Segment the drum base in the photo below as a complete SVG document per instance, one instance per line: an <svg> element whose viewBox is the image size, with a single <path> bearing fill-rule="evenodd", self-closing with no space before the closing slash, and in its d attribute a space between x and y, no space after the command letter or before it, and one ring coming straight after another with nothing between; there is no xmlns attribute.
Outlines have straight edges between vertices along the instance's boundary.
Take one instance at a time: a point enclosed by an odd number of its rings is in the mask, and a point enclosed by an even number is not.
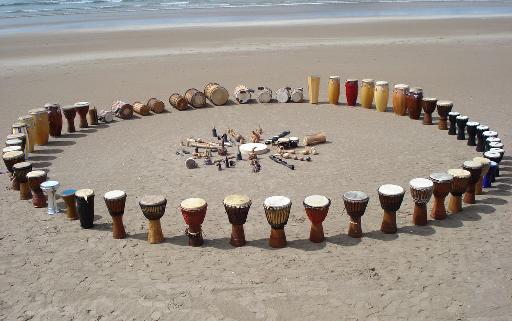
<svg viewBox="0 0 512 321"><path fill-rule="evenodd" d="M112 222L113 234L113 238L116 239L122 239L126 237L126 233L124 227L122 219L122 215L118 216L114 216L112 217L113 223Z"/></svg>
<svg viewBox="0 0 512 321"><path fill-rule="evenodd" d="M148 233L148 242L151 244L156 244L161 243L164 239L161 227L160 220L149 220Z"/></svg>
<svg viewBox="0 0 512 321"><path fill-rule="evenodd" d="M474 188L471 190L467 190L464 195L463 200L465 204L475 204L475 195Z"/></svg>
<svg viewBox="0 0 512 321"><path fill-rule="evenodd" d="M397 232L396 217L396 212L391 212L384 210L383 220L382 223L381 227L381 231L386 234L394 234Z"/></svg>
<svg viewBox="0 0 512 321"><path fill-rule="evenodd" d="M448 207L448 211L452 214L458 213L462 211L462 196L458 196L452 195L451 194Z"/></svg>
<svg viewBox="0 0 512 321"><path fill-rule="evenodd" d="M438 129L443 130L448 130L447 121L447 119L441 119L441 117L438 121Z"/></svg>
<svg viewBox="0 0 512 321"><path fill-rule="evenodd" d="M27 182L23 183L20 183L20 189L19 187L20 194L19 199L22 200L28 200L32 198L32 195L29 187Z"/></svg>
<svg viewBox="0 0 512 321"><path fill-rule="evenodd" d="M349 236L353 238L360 238L362 237L361 218L362 217L357 217L359 218L351 218L349 222L348 235Z"/></svg>
<svg viewBox="0 0 512 321"><path fill-rule="evenodd" d="M37 191L39 192L33 192L32 195L32 202L34 207L37 208L42 208L46 207L47 203L46 198L43 192L41 191Z"/></svg>
<svg viewBox="0 0 512 321"><path fill-rule="evenodd" d="M316 243L320 243L324 241L325 239L324 234L323 227L322 223L318 224L313 224L312 222L310 232L310 238L309 236L310 241Z"/></svg>
<svg viewBox="0 0 512 321"><path fill-rule="evenodd" d="M287 242L286 240L286 236L284 230L285 229L276 229L272 228L269 240L269 245L273 248L282 248L286 247Z"/></svg>
<svg viewBox="0 0 512 321"><path fill-rule="evenodd" d="M422 226L427 225L428 221L427 216L427 210L426 203L418 204L420 203L415 203L415 205L413 215L413 224L418 226Z"/></svg>
<svg viewBox="0 0 512 321"><path fill-rule="evenodd" d="M232 231L231 235L230 244L235 247L240 247L245 245L246 243L244 230L243 225L232 225Z"/></svg>
<svg viewBox="0 0 512 321"><path fill-rule="evenodd" d="M424 113L423 120L423 125L430 125L434 124L432 122L432 114L430 114Z"/></svg>
<svg viewBox="0 0 512 321"><path fill-rule="evenodd" d="M68 124L67 131L67 133L72 133L76 132L76 129L74 125L72 125L72 126Z"/></svg>
<svg viewBox="0 0 512 321"><path fill-rule="evenodd" d="M195 226L191 225L186 229L185 234L188 236L189 240L189 246L197 247L201 246L205 243L204 242L202 234L201 226Z"/></svg>
<svg viewBox="0 0 512 321"><path fill-rule="evenodd" d="M481 176L475 187L475 195L482 195L483 193L483 188L482 190L483 184L483 176Z"/></svg>
<svg viewBox="0 0 512 321"><path fill-rule="evenodd" d="M446 209L444 203L445 197L441 198L437 197L434 197L433 205L431 213L431 217L436 220L442 220L446 218Z"/></svg>
<svg viewBox="0 0 512 321"><path fill-rule="evenodd" d="M13 177L11 179L11 189L17 191L21 190L20 189L20 185L17 179Z"/></svg>

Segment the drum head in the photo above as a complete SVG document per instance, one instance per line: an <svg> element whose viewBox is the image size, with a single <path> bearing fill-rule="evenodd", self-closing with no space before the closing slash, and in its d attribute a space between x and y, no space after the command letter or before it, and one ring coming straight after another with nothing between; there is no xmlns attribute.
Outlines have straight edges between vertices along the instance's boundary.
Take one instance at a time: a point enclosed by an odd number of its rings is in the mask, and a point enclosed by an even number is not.
<svg viewBox="0 0 512 321"><path fill-rule="evenodd" d="M182 201L180 205L182 209L189 210L197 210L207 205L206 201L204 199L200 198L189 198Z"/></svg>
<svg viewBox="0 0 512 321"><path fill-rule="evenodd" d="M431 102L436 102L437 100L437 98L433 97L425 97L421 100Z"/></svg>
<svg viewBox="0 0 512 321"><path fill-rule="evenodd" d="M76 108L75 107L74 105L65 105L67 106L63 106L61 109L64 111L68 110L72 110Z"/></svg>
<svg viewBox="0 0 512 321"><path fill-rule="evenodd" d="M447 173L443 172L439 172L437 173L433 173L430 175L430 179L434 182L439 183L443 183L451 181L453 178L453 176Z"/></svg>
<svg viewBox="0 0 512 321"><path fill-rule="evenodd" d="M360 202L367 201L369 198L369 196L365 193L361 191L349 191L343 194L343 199L349 201L356 202Z"/></svg>
<svg viewBox="0 0 512 321"><path fill-rule="evenodd" d="M27 178L33 178L42 177L46 175L46 172L41 170L34 170L36 171L32 171L26 174Z"/></svg>
<svg viewBox="0 0 512 321"><path fill-rule="evenodd" d="M94 191L91 189L80 189L75 192L75 196L78 197L87 198L93 196L94 196Z"/></svg>
<svg viewBox="0 0 512 321"><path fill-rule="evenodd" d="M493 152L497 153L501 155L503 155L505 151L503 150L505 149L499 148L490 148L489 152Z"/></svg>
<svg viewBox="0 0 512 321"><path fill-rule="evenodd" d="M261 143L246 143L248 144L244 144L240 145L239 149L242 154L248 154L254 150L254 152L258 155L267 153L269 151L266 145Z"/></svg>
<svg viewBox="0 0 512 321"><path fill-rule="evenodd" d="M491 142L490 144L489 142L489 147L492 148L502 149L504 147L503 143L499 142Z"/></svg>
<svg viewBox="0 0 512 321"><path fill-rule="evenodd" d="M288 198L284 196L273 196L266 198L264 201L264 205L267 207L279 208L283 208L291 205L291 200Z"/></svg>
<svg viewBox="0 0 512 321"><path fill-rule="evenodd" d="M414 178L409 183L412 188L420 190L431 188L433 187L433 183L431 180L424 178Z"/></svg>
<svg viewBox="0 0 512 321"><path fill-rule="evenodd" d="M393 87L396 89L408 89L409 87L408 85L404 84L397 84Z"/></svg>
<svg viewBox="0 0 512 321"><path fill-rule="evenodd" d="M475 127L479 125L479 124L478 122L470 121L467 123L468 128L469 127Z"/></svg>
<svg viewBox="0 0 512 321"><path fill-rule="evenodd" d="M90 103L88 102L76 102L74 105L74 106L79 108L82 107L89 107Z"/></svg>
<svg viewBox="0 0 512 321"><path fill-rule="evenodd" d="M400 186L391 184L386 184L379 187L378 191L381 195L392 196L400 195L405 193L404 189Z"/></svg>
<svg viewBox="0 0 512 321"><path fill-rule="evenodd" d="M389 83L386 81L376 81L376 86L387 86Z"/></svg>
<svg viewBox="0 0 512 321"><path fill-rule="evenodd" d="M477 169L483 167L481 163L474 161L466 161L463 163L463 167L466 168L473 169Z"/></svg>
<svg viewBox="0 0 512 321"><path fill-rule="evenodd" d="M60 195L63 197L74 195L77 190L70 188L72 189L67 189L61 192Z"/></svg>
<svg viewBox="0 0 512 321"><path fill-rule="evenodd" d="M360 82L367 84L374 84L375 82L375 80L371 79L362 79L362 81Z"/></svg>
<svg viewBox="0 0 512 321"><path fill-rule="evenodd" d="M147 206L155 206L160 205L166 203L166 199L164 196L160 195L146 195L142 197L142 198L139 202L140 205Z"/></svg>
<svg viewBox="0 0 512 321"><path fill-rule="evenodd" d="M13 167L14 170L20 170L28 168L32 166L33 165L29 162L20 162L16 164Z"/></svg>
<svg viewBox="0 0 512 321"><path fill-rule="evenodd" d="M461 178L461 179L465 178L469 178L471 175L472 174L468 171L463 169L449 169L448 172L451 175L456 178Z"/></svg>
<svg viewBox="0 0 512 321"><path fill-rule="evenodd" d="M437 100L437 105L440 106L453 106L453 102L448 100L439 100L438 102Z"/></svg>
<svg viewBox="0 0 512 321"><path fill-rule="evenodd" d="M124 191L118 190L112 190L114 191L110 191L104 194L104 198L109 200L113 200L120 199L124 197L126 197L126 193Z"/></svg>
<svg viewBox="0 0 512 321"><path fill-rule="evenodd" d="M313 195L306 197L304 200L304 204L310 207L315 208L322 208L326 207L330 204L330 200L326 197L322 195Z"/></svg>
<svg viewBox="0 0 512 321"><path fill-rule="evenodd" d="M3 148L2 153L4 154L9 152L18 151L22 151L21 146L10 146Z"/></svg>
<svg viewBox="0 0 512 321"><path fill-rule="evenodd" d="M61 105L57 103L53 103L49 102L45 104L44 107L45 108L51 108L51 107L55 108L59 108L60 106Z"/></svg>
<svg viewBox="0 0 512 321"><path fill-rule="evenodd" d="M60 185L58 181L57 181L49 180L51 181L47 181L40 184L41 189L46 190L56 190L59 186Z"/></svg>
<svg viewBox="0 0 512 321"><path fill-rule="evenodd" d="M23 151L10 151L5 153L4 153L2 157L6 160L10 160L19 158L23 158L24 154Z"/></svg>
<svg viewBox="0 0 512 321"><path fill-rule="evenodd" d="M330 76L329 79L338 79L339 81L340 77L341 76ZM313 75L312 77L314 77Z"/></svg>
<svg viewBox="0 0 512 321"><path fill-rule="evenodd" d="M240 208L246 207L251 204L251 200L248 196L244 195L236 194L232 194L234 195L230 195L226 196L223 202L225 205L233 207L242 207Z"/></svg>
<svg viewBox="0 0 512 321"><path fill-rule="evenodd" d="M484 157L485 157L491 160L497 160L502 156L499 153L495 152L494 152L489 151L484 153Z"/></svg>
<svg viewBox="0 0 512 321"><path fill-rule="evenodd" d="M481 131L485 131L484 132L488 130L489 128L488 126L484 125L479 125L478 127L477 125L477 130Z"/></svg>
<svg viewBox="0 0 512 321"><path fill-rule="evenodd" d="M455 119L460 120L467 120L469 119L468 116L462 115L460 115Z"/></svg>
<svg viewBox="0 0 512 321"><path fill-rule="evenodd" d="M39 114L46 113L46 110L43 108L37 108L29 110L29 114L37 115Z"/></svg>
<svg viewBox="0 0 512 321"><path fill-rule="evenodd" d="M14 139L12 139L6 140L5 144L8 146L18 146L24 143L19 139L17 138Z"/></svg>
<svg viewBox="0 0 512 321"><path fill-rule="evenodd" d="M490 164L490 160L486 158L482 157L474 157L473 160L474 161L481 163L484 167L487 166L487 168Z"/></svg>

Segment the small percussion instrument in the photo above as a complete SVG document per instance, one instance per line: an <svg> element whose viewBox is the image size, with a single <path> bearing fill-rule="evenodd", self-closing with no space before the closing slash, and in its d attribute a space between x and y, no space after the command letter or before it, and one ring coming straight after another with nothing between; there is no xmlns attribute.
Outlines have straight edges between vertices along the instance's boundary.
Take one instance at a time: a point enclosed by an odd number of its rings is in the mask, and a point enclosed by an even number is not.
<svg viewBox="0 0 512 321"><path fill-rule="evenodd" d="M310 104L318 104L319 90L320 81L320 77L315 75L316 76L308 76L308 95Z"/></svg>
<svg viewBox="0 0 512 321"><path fill-rule="evenodd" d="M456 121L458 116L461 114L455 111L452 111L448 113L449 124L448 135L456 135Z"/></svg>
<svg viewBox="0 0 512 321"><path fill-rule="evenodd" d="M429 97L424 97L422 100L422 108L424 113L423 118L423 124L426 125L432 125L432 114L435 110L437 105L437 98Z"/></svg>
<svg viewBox="0 0 512 321"><path fill-rule="evenodd" d="M60 106L60 104L56 103L46 103L44 107L46 110L48 114L49 122L49 132L50 136L55 137L59 137L61 136L62 128L62 114Z"/></svg>
<svg viewBox="0 0 512 321"><path fill-rule="evenodd" d="M76 111L79 116L79 128L88 128L89 126L87 119L87 115L90 107L90 103L88 102L78 102L74 104Z"/></svg>
<svg viewBox="0 0 512 321"><path fill-rule="evenodd" d="M26 125L26 129L28 134L27 136L28 138L29 152L33 152L34 151L35 139L35 130L34 117L30 115L26 115L18 118L18 122L23 124ZM13 127L13 134L14 132L15 131Z"/></svg>
<svg viewBox="0 0 512 321"><path fill-rule="evenodd" d="M187 99L186 99L178 93L173 93L169 98L169 102L171 105L172 106L178 110L182 111L188 109L188 104Z"/></svg>
<svg viewBox="0 0 512 321"><path fill-rule="evenodd" d="M484 153L484 157L490 160L491 161L496 163L496 168L494 169L491 182L494 182L497 176L499 168L499 165L503 156L499 152L495 151L488 151Z"/></svg>
<svg viewBox="0 0 512 321"><path fill-rule="evenodd" d="M422 106L423 93L423 89L419 87L412 87L406 97L406 108L410 118L413 119L418 120L420 117Z"/></svg>
<svg viewBox="0 0 512 321"><path fill-rule="evenodd" d="M234 91L234 95L236 100L239 104L244 104L249 102L251 98L251 94L252 90L251 90L247 87L245 85L239 84L241 85L236 86Z"/></svg>
<svg viewBox="0 0 512 321"><path fill-rule="evenodd" d="M287 242L285 233L284 228L288 221L292 204L291 200L289 198L282 196L272 196L265 199L263 205L266 217L268 222L271 227L271 232L269 240L269 245L274 248L281 248L285 247Z"/></svg>
<svg viewBox="0 0 512 321"><path fill-rule="evenodd" d="M409 86L405 84L397 84L394 86L393 95L393 110L396 115L405 116L407 111L406 104L406 98L409 93Z"/></svg>
<svg viewBox="0 0 512 321"><path fill-rule="evenodd" d="M298 87L300 88L295 88L291 90L291 95L290 93L291 101L295 103L299 103L303 102L304 97L303 88L302 88Z"/></svg>
<svg viewBox="0 0 512 321"><path fill-rule="evenodd" d="M310 235L310 241L315 243L319 243L325 240L323 228L322 223L325 219L328 213L331 202L327 197L320 195L312 195L305 198L303 202L306 214L311 222Z"/></svg>
<svg viewBox="0 0 512 321"><path fill-rule="evenodd" d="M243 226L246 222L247 218L252 202L248 196L244 195L239 195L235 194L227 196L223 201L223 204L230 223L232 226L232 231L230 240L230 244L235 247L244 246L246 243L244 230Z"/></svg>
<svg viewBox="0 0 512 321"><path fill-rule="evenodd" d="M345 82L345 86L347 105L350 106L356 106L359 85L358 84L358 80L356 79L347 79Z"/></svg>
<svg viewBox="0 0 512 321"><path fill-rule="evenodd" d="M216 83L209 83L205 86L204 91L204 93L210 102L217 106L225 105L227 102L229 98L229 94L227 90L223 87L220 85Z"/></svg>
<svg viewBox="0 0 512 321"><path fill-rule="evenodd" d="M33 207L37 208L41 208L46 206L46 198L40 186L40 184L47 180L47 172L40 170L34 170L36 171L31 171L26 174L27 179L30 190L31 190Z"/></svg>
<svg viewBox="0 0 512 321"><path fill-rule="evenodd" d="M96 108L94 106L90 108L88 114L88 121L90 125L94 125L94 126L98 125L98 120L99 120L98 116L98 112Z"/></svg>
<svg viewBox="0 0 512 321"><path fill-rule="evenodd" d="M340 76L330 76L328 82L328 100L329 104L337 105L339 100L340 92Z"/></svg>
<svg viewBox="0 0 512 321"><path fill-rule="evenodd" d="M400 207L404 197L405 191L401 186L390 184L386 184L379 187L378 191L381 207L384 211L383 219L381 227L381 231L386 234L393 234L397 232L396 217L396 212Z"/></svg>
<svg viewBox="0 0 512 321"><path fill-rule="evenodd" d="M101 110L98 116L98 120L103 122L106 123L111 123L114 119L114 115L112 111L106 110Z"/></svg>
<svg viewBox="0 0 512 321"><path fill-rule="evenodd" d="M189 225L185 232L189 239L189 245L195 247L203 245L204 242L202 234L202 230L201 226L204 221L207 210L207 203L204 199L198 198L188 198L181 202L180 207L181 212L186 224Z"/></svg>
<svg viewBox="0 0 512 321"><path fill-rule="evenodd" d="M477 146L476 139L477 130L477 126L479 126L479 122L469 121L466 125L468 137L468 140L467 145L470 146Z"/></svg>
<svg viewBox="0 0 512 321"><path fill-rule="evenodd" d="M447 118L453 107L453 103L452 101L444 100L441 100L437 101L437 109L439 117L438 126L439 130L446 130L448 129L447 122Z"/></svg>
<svg viewBox="0 0 512 321"><path fill-rule="evenodd" d="M441 172L439 173L432 173L429 178L433 181L433 194L434 198L432 210L430 215L433 219L438 220L442 220L446 218L446 213L445 200L446 196L450 193L451 189L451 185L453 180L453 176L447 173Z"/></svg>
<svg viewBox="0 0 512 321"><path fill-rule="evenodd" d="M483 183L483 187L488 188L492 187L492 183L494 179L494 177L495 171L497 167L497 163L493 161L490 162L490 167L488 172L487 175L484 176Z"/></svg>
<svg viewBox="0 0 512 321"><path fill-rule="evenodd" d="M362 234L361 219L365 212L367 205L369 201L369 197L366 193L359 191L350 191L343 194L343 199L346 211L350 218L348 232L348 236L355 238L361 238Z"/></svg>
<svg viewBox="0 0 512 321"><path fill-rule="evenodd" d="M76 111L75 106L72 105L62 106L62 111L67 122L67 131L68 133L72 133L76 131L75 125L74 124L74 120L76 116Z"/></svg>
<svg viewBox="0 0 512 321"><path fill-rule="evenodd" d="M318 133L313 134L309 135L306 135L303 140L303 142L304 146L317 145L315 144L325 143L326 141L326 136L325 132L320 132Z"/></svg>
<svg viewBox="0 0 512 321"><path fill-rule="evenodd" d="M364 79L361 81L360 94L360 102L362 107L367 108L372 108L372 104L374 95L375 85L375 81L372 79Z"/></svg>
<svg viewBox="0 0 512 321"><path fill-rule="evenodd" d="M471 175L468 186L464 195L463 201L467 204L475 204L475 193L476 185L480 177L481 171L482 173L483 166L480 162L472 161L465 161L463 164L463 169L469 171Z"/></svg>
<svg viewBox="0 0 512 321"><path fill-rule="evenodd" d="M299 138L297 137L289 137L289 142L290 148L297 148L299 144Z"/></svg>
<svg viewBox="0 0 512 321"><path fill-rule="evenodd" d="M476 151L479 152L484 152L485 148L485 140L482 133L489 130L489 127L484 125L478 125L476 129L477 129L476 136L477 134L477 140Z"/></svg>
<svg viewBox="0 0 512 321"><path fill-rule="evenodd" d="M59 209L56 200L55 196L58 189L60 185L58 181L49 180L44 182L40 184L40 187L44 193L46 193L48 201L47 204L47 211L48 215L55 215L59 213Z"/></svg>
<svg viewBox="0 0 512 321"><path fill-rule="evenodd" d="M75 198L77 210L79 216L80 224L83 229L88 229L94 227L94 199L95 195L93 189L80 189L75 192Z"/></svg>
<svg viewBox="0 0 512 321"><path fill-rule="evenodd" d="M451 186L451 194L448 207L449 212L453 214L457 213L462 211L462 196L466 190L468 186L471 175L469 171L462 169L448 169L448 174L452 175L453 178Z"/></svg>
<svg viewBox="0 0 512 321"><path fill-rule="evenodd" d="M263 103L269 103L272 99L272 91L270 88L261 86L259 88L258 86L258 91L257 98L258 102Z"/></svg>
<svg viewBox="0 0 512 321"><path fill-rule="evenodd" d="M494 177L499 177L500 175L499 170L499 166L503 158L505 152L503 148L491 148L490 147L489 152L494 152L499 154L500 156L497 162L497 166L494 175ZM495 179L492 180L495 181Z"/></svg>
<svg viewBox="0 0 512 321"><path fill-rule="evenodd" d="M29 111L29 115L34 116L35 139L35 145L44 145L48 143L49 137L49 121L47 111L43 108L37 108Z"/></svg>
<svg viewBox="0 0 512 321"><path fill-rule="evenodd" d="M475 188L475 195L479 195L483 194L482 188L484 176L488 173L490 166L491 161L489 159L482 157L477 157L473 158L473 161L479 162L481 163L483 167L478 181Z"/></svg>
<svg viewBox="0 0 512 321"><path fill-rule="evenodd" d="M289 87L285 87L283 88L279 88L276 92L276 98L278 102L282 103L286 103L290 101L291 97L290 92L291 88Z"/></svg>
<svg viewBox="0 0 512 321"><path fill-rule="evenodd" d="M112 217L113 239L121 239L125 238L126 234L124 227L122 218L124 213L126 200L127 196L125 192L120 190L114 190L108 192L104 194L104 200L109 213Z"/></svg>
<svg viewBox="0 0 512 321"><path fill-rule="evenodd" d="M75 198L75 194L77 190L75 189L70 188L63 191L60 194L66 205L66 218L69 220L75 220L79 219L78 213L77 212Z"/></svg>
<svg viewBox="0 0 512 321"><path fill-rule="evenodd" d="M149 108L149 110L153 112L158 114L164 112L165 110L165 106L164 102L156 98L150 98L147 102L147 104L146 104Z"/></svg>
<svg viewBox="0 0 512 321"><path fill-rule="evenodd" d="M31 138L31 134L29 131L28 125L20 121L16 121L12 126L12 132L25 135L25 145L24 149L25 155L29 155L31 146L31 144L33 149L33 144L30 140Z"/></svg>
<svg viewBox="0 0 512 321"><path fill-rule="evenodd" d="M380 112L386 112L389 96L389 83L386 81L377 81L375 84L375 88L374 95L376 110Z"/></svg>
<svg viewBox="0 0 512 321"><path fill-rule="evenodd" d="M128 119L132 118L133 114L133 106L130 104L120 101L115 101L112 103L111 110L115 116L121 119Z"/></svg>
<svg viewBox="0 0 512 321"><path fill-rule="evenodd" d="M427 224L427 209L426 205L429 201L432 195L433 191L433 183L431 180L424 178L414 178L409 182L411 195L415 203L413 215L413 224L423 226Z"/></svg>
<svg viewBox="0 0 512 321"><path fill-rule="evenodd" d="M465 129L469 119L468 116L459 115L456 119L458 131L457 129L457 140L465 140Z"/></svg>
<svg viewBox="0 0 512 321"><path fill-rule="evenodd" d="M2 155L3 160L5 165L7 169L10 173L11 185L11 189L19 191L20 190L20 186L19 182L14 175L14 170L13 166L18 163L24 162L25 158L24 153L21 151L8 151Z"/></svg>
<svg viewBox="0 0 512 321"><path fill-rule="evenodd" d="M20 188L19 189L20 193L19 200L26 200L31 199L32 195L28 183L27 175L32 169L32 163L24 161L26 162L20 162L13 165L14 176L19 183Z"/></svg>
<svg viewBox="0 0 512 321"><path fill-rule="evenodd" d="M150 114L150 107L147 105L142 103L142 102L137 101L133 103L133 111L138 114L142 116L146 116Z"/></svg>

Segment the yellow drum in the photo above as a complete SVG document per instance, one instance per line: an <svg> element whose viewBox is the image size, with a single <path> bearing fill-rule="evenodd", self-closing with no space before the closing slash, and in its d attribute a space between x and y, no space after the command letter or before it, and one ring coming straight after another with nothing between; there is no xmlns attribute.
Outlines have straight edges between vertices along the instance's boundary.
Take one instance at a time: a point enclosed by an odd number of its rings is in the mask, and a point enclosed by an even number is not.
<svg viewBox="0 0 512 321"><path fill-rule="evenodd" d="M378 81L375 83L375 87L374 94L376 110L380 112L386 112L388 102L389 94L389 85L387 81Z"/></svg>
<svg viewBox="0 0 512 321"><path fill-rule="evenodd" d="M26 115L18 118L18 122L26 125L27 127L28 139L27 144L30 152L34 152L35 138L34 117L30 115ZM13 132L14 134L14 129Z"/></svg>
<svg viewBox="0 0 512 321"><path fill-rule="evenodd" d="M367 108L371 108L374 96L375 85L375 81L372 79L364 79L361 81L360 98L360 102L362 107Z"/></svg>
<svg viewBox="0 0 512 321"><path fill-rule="evenodd" d="M312 104L318 104L320 77L318 76L309 76L308 78L309 98L309 102Z"/></svg>
<svg viewBox="0 0 512 321"><path fill-rule="evenodd" d="M35 145L44 145L48 143L49 137L49 120L47 112L44 108L36 108L38 109L33 109L29 111L29 115L34 116Z"/></svg>
<svg viewBox="0 0 512 321"><path fill-rule="evenodd" d="M328 86L328 98L329 104L337 105L339 100L340 92L340 76L331 76L329 77Z"/></svg>
<svg viewBox="0 0 512 321"><path fill-rule="evenodd" d="M393 109L394 113L401 116L405 116L406 114L406 98L409 92L409 86L405 84L397 84L394 86L393 95Z"/></svg>

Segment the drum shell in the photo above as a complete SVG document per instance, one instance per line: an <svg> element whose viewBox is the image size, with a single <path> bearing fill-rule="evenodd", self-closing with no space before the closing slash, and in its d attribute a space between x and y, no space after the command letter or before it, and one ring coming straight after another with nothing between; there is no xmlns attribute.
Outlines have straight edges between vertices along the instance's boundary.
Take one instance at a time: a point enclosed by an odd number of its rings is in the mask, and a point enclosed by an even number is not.
<svg viewBox="0 0 512 321"><path fill-rule="evenodd" d="M409 93L406 97L406 104L407 110L411 119L419 119L420 117L422 107L422 103L423 93L421 92L409 92Z"/></svg>
<svg viewBox="0 0 512 321"><path fill-rule="evenodd" d="M138 203L144 216L149 220L159 220L165 213L166 206L167 202L167 200L166 199L163 203L154 205L146 205Z"/></svg>
<svg viewBox="0 0 512 321"><path fill-rule="evenodd" d="M402 203L404 197L404 193L397 195L384 195L380 193L379 194L379 198L381 206L382 209L386 211L393 212L394 212L398 211Z"/></svg>
<svg viewBox="0 0 512 321"><path fill-rule="evenodd" d="M464 169L470 172L471 175L469 180L469 184L476 184L478 181L480 177L482 171L482 167L476 168L470 168L463 166L463 170Z"/></svg>
<svg viewBox="0 0 512 321"><path fill-rule="evenodd" d="M437 104L437 100L423 100L422 98L422 108L425 114L432 114L436 109Z"/></svg>
<svg viewBox="0 0 512 321"><path fill-rule="evenodd" d="M85 229L92 228L94 224L94 195L87 198L75 196L77 212L78 212L81 227Z"/></svg>
<svg viewBox="0 0 512 321"><path fill-rule="evenodd" d="M156 98L150 98L147 103L148 109L154 113L160 113L164 112L165 108L165 106L164 102Z"/></svg>
<svg viewBox="0 0 512 321"><path fill-rule="evenodd" d="M447 194L450 193L453 179L449 181L448 181L439 182L433 181L434 186L433 187L433 195L436 197L446 197Z"/></svg>
<svg viewBox="0 0 512 321"><path fill-rule="evenodd" d="M58 137L61 136L63 123L62 118L62 114L61 110L59 106L50 106L46 108L48 109L47 110L49 122L49 132L50 136L54 137Z"/></svg>
<svg viewBox="0 0 512 321"><path fill-rule="evenodd" d="M356 219L361 217L364 215L369 199L363 200L365 201L360 201L348 200L344 199L344 203L347 213L351 218Z"/></svg>
<svg viewBox="0 0 512 321"><path fill-rule="evenodd" d="M328 81L328 100L329 104L338 104L339 100L340 92L340 78L338 77L334 78L330 77Z"/></svg>
<svg viewBox="0 0 512 321"><path fill-rule="evenodd" d="M200 91L194 88L193 88L186 90L185 97L188 103L189 104L195 108L201 108L206 106L206 97L203 92Z"/></svg>
<svg viewBox="0 0 512 321"><path fill-rule="evenodd" d="M441 118L446 120L448 116L448 113L452 111L453 105L437 105L437 110L440 117Z"/></svg>
<svg viewBox="0 0 512 321"><path fill-rule="evenodd" d="M374 97L376 109L376 110L380 112L386 112L389 98L389 85L377 85L375 86Z"/></svg>
<svg viewBox="0 0 512 321"><path fill-rule="evenodd" d="M224 207L228 217L230 224L235 225L242 225L246 223L247 218L250 208L250 204L246 206L242 207L229 206L229 205L224 204Z"/></svg>
<svg viewBox="0 0 512 321"><path fill-rule="evenodd" d="M186 99L184 97L177 93L173 93L169 98L169 103L178 110L182 111L188 109L188 103Z"/></svg>
<svg viewBox="0 0 512 321"><path fill-rule="evenodd" d="M16 158L8 159L3 158L4 163L7 169L10 173L13 173L14 171L13 166L16 164L24 161L24 154L21 154L20 157Z"/></svg>
<svg viewBox="0 0 512 321"><path fill-rule="evenodd" d="M116 199L110 199L104 198L105 203L109 213L112 217L121 216L124 214L126 200L127 196L125 194L123 197Z"/></svg>
<svg viewBox="0 0 512 321"><path fill-rule="evenodd" d="M204 221L207 210L207 204L202 207L194 210L193 210L180 207L181 212L186 224L190 226L200 226Z"/></svg>
<svg viewBox="0 0 512 321"><path fill-rule="evenodd" d="M395 88L393 91L393 110L395 114L402 116L406 115L406 98L408 94L408 89L406 88L403 89L399 88Z"/></svg>
<svg viewBox="0 0 512 321"><path fill-rule="evenodd" d="M299 139L298 138L294 139L291 139L290 137L290 148L297 148L299 143Z"/></svg>
<svg viewBox="0 0 512 321"><path fill-rule="evenodd" d="M217 83L210 83L205 86L204 91L205 96L207 97L210 102L217 106L225 105L227 102L229 98L229 94L227 90L223 87Z"/></svg>
<svg viewBox="0 0 512 321"><path fill-rule="evenodd" d="M345 83L346 97L348 106L355 106L357 101L358 91L358 81L356 80L347 80Z"/></svg>
<svg viewBox="0 0 512 321"><path fill-rule="evenodd" d="M134 102L133 104L133 108L134 112L140 115L145 116L149 115L150 113L150 109L149 105L144 104L140 102Z"/></svg>
<svg viewBox="0 0 512 321"><path fill-rule="evenodd" d="M292 102L297 103L303 102L304 97L303 90L302 88L295 88L291 91L290 98Z"/></svg>
<svg viewBox="0 0 512 321"><path fill-rule="evenodd" d="M466 190L468 186L470 179L470 177L458 177L454 176L452 180L451 187L451 194L455 196L462 196Z"/></svg>
<svg viewBox="0 0 512 321"><path fill-rule="evenodd" d="M424 204L428 203L432 195L433 191L433 187L431 188L425 188L421 189L419 188L415 188L411 186L410 188L410 192L413 199L416 204Z"/></svg>
<svg viewBox="0 0 512 321"><path fill-rule="evenodd" d="M32 113L29 112L30 114L34 119L35 142L36 145L44 145L48 143L49 137L49 124L48 115L46 112Z"/></svg>
<svg viewBox="0 0 512 321"><path fill-rule="evenodd" d="M264 209L267 220L271 227L275 229L283 229L287 223L289 218L291 206L291 203L289 206L280 208L274 208L276 207L268 206L264 205Z"/></svg>
<svg viewBox="0 0 512 321"><path fill-rule="evenodd" d="M360 87L360 103L362 107L367 108L371 108L372 106L374 95L375 87L375 83L371 82L362 82Z"/></svg>
<svg viewBox="0 0 512 321"><path fill-rule="evenodd" d="M318 225L322 223L325 219L328 213L330 206L330 202L328 206L322 207L312 207L305 204L304 205L305 211L309 219L313 224Z"/></svg>

